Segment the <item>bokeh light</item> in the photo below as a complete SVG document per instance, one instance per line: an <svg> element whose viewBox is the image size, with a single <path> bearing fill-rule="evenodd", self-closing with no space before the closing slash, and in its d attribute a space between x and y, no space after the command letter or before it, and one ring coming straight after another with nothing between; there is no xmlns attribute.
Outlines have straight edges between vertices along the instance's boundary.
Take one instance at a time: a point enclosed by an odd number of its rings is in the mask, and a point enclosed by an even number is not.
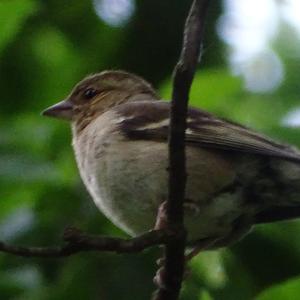
<svg viewBox="0 0 300 300"><path fill-rule="evenodd" d="M294 109L289 112L282 118L282 122L281 122L283 126L290 127L300 127L300 107Z"/></svg>
<svg viewBox="0 0 300 300"><path fill-rule="evenodd" d="M298 16L300 9L300 2L296 0L279 1L273 0L267 0L263 1L255 0L250 1L246 0L224 0L224 13L220 18L217 27L218 33L223 40L229 47L229 51L228 60L233 73L244 78L244 85L247 90L254 92L271 92L277 88L282 82L284 78L284 69L280 57L273 46L280 33L281 26L283 21L290 26L290 29L296 30L300 38L300 20Z"/></svg>
<svg viewBox="0 0 300 300"><path fill-rule="evenodd" d="M95 10L97 14L104 22L113 27L119 27L127 23L130 18L133 14L135 10L135 4L134 0L94 0L93 2Z"/></svg>
<svg viewBox="0 0 300 300"><path fill-rule="evenodd" d="M295 28L299 35L300 35L300 19L299 15L300 11L300 1L298 0L283 0L279 2L281 6L282 16L284 20Z"/></svg>

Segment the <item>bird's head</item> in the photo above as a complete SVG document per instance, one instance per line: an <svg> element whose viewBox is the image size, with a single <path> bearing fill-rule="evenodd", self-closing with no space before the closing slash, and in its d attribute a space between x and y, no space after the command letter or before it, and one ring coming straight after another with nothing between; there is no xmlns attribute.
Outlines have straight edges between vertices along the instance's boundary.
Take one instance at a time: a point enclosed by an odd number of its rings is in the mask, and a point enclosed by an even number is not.
<svg viewBox="0 0 300 300"><path fill-rule="evenodd" d="M90 122L95 118L109 109L120 104L130 101L143 100L146 98L158 99L156 92L149 83L140 77L133 74L122 71L103 71L103 72L86 77L76 85L66 99L50 107L43 111L42 115L68 120L74 123L86 124Z"/></svg>

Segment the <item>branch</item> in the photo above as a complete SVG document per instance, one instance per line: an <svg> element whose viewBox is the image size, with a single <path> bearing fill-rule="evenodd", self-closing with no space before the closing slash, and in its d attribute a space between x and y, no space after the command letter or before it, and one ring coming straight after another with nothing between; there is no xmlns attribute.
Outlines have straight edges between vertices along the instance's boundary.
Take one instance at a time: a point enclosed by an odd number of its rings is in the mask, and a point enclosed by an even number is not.
<svg viewBox="0 0 300 300"><path fill-rule="evenodd" d="M201 45L203 38L204 21L208 6L209 0L194 0L185 24L183 44L180 58L174 70L173 91L171 104L169 138L169 193L166 207L167 227L171 231L180 233L175 238L171 240L166 244L165 251L164 276L160 277L161 283L155 297L156 300L174 300L178 299L181 287L185 261L184 255L186 236L183 221L183 204L185 192L186 176L185 151L185 139L186 119L190 87L191 87L200 53Z"/></svg>
<svg viewBox="0 0 300 300"><path fill-rule="evenodd" d="M131 239L112 238L110 237L98 236L85 233L75 228L67 228L64 233L64 239L67 245L51 247L25 247L8 245L3 242L0 242L0 251L23 257L59 258L73 255L80 252L95 251L99 251L103 252L106 251L118 253L132 253L139 252L150 247L164 244L173 238L171 234L162 230L155 230Z"/></svg>

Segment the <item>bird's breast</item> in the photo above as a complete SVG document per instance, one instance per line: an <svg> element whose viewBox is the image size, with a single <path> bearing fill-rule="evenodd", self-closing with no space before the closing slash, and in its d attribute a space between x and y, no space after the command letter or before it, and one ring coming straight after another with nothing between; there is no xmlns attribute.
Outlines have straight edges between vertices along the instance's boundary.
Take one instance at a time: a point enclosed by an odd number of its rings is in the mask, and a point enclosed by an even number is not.
<svg viewBox="0 0 300 300"><path fill-rule="evenodd" d="M99 123L79 138L75 139L73 143L81 176L95 203L104 214L119 227L130 234L135 235L150 230L154 226L159 204L167 200L168 188L168 157L167 144L162 142L144 141L129 141L116 130L110 130ZM239 216L241 205L240 191L232 191L228 192L225 188L233 183L236 177L235 167L231 158L221 152L191 147L187 147L186 151L187 159L187 174L186 197L187 204L185 208L186 222L191 239L196 239L216 234L224 234L231 229L231 222Z"/></svg>

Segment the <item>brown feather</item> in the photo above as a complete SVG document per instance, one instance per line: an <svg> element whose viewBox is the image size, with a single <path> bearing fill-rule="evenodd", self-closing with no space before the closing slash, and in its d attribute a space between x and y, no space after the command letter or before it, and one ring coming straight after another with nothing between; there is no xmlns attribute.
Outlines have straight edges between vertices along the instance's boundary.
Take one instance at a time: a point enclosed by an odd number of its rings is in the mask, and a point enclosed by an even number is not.
<svg viewBox="0 0 300 300"><path fill-rule="evenodd" d="M190 108L188 112L186 138L187 145L220 149L228 151L235 151L280 158L291 161L300 162L300 152L296 149L288 145L274 141L267 137L252 130L238 124L221 119L201 110ZM143 140L167 140L169 123L168 120L170 105L168 102L160 101L138 101L121 105L114 108L119 115L123 117L120 128L125 135L131 138Z"/></svg>

